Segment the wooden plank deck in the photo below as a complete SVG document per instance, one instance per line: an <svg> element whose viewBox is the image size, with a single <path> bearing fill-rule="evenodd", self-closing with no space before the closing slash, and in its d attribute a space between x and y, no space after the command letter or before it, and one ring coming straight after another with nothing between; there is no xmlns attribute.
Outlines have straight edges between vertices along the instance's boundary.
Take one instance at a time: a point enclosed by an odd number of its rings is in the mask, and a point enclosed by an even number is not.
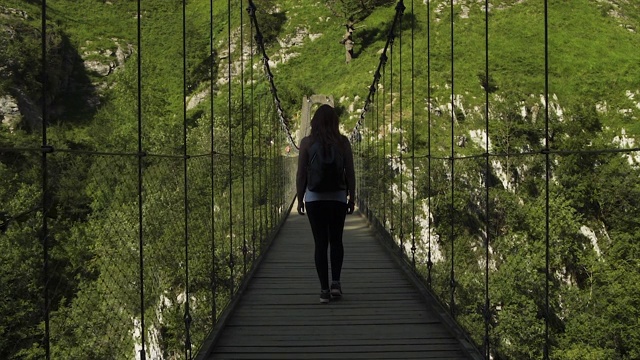
<svg viewBox="0 0 640 360"><path fill-rule="evenodd" d="M459 359L477 358L464 351L464 345L445 324L438 311L430 305L374 235L365 218L358 215L347 215L344 237L345 254L342 276L343 298L325 305L319 303L320 286L315 271L313 256L313 241L308 219L295 213L295 206L244 292L206 356L198 358L215 359Z"/></svg>

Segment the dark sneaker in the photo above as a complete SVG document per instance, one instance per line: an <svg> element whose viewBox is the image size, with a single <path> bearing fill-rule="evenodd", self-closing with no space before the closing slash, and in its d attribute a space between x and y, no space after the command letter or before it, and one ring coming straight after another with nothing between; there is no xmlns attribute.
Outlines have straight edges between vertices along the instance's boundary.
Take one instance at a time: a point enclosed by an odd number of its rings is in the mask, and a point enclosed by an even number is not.
<svg viewBox="0 0 640 360"><path fill-rule="evenodd" d="M331 295L338 298L342 296L342 293L341 286L340 282L334 281L331 286Z"/></svg>
<svg viewBox="0 0 640 360"><path fill-rule="evenodd" d="M320 297L320 303L329 303L329 302L331 298L331 294L329 290L327 289L325 290L321 290Z"/></svg>

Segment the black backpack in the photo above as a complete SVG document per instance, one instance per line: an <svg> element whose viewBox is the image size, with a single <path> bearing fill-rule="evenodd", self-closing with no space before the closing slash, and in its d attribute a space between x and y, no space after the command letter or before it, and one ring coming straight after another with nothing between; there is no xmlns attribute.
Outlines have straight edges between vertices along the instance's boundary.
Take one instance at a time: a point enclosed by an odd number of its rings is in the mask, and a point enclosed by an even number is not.
<svg viewBox="0 0 640 360"><path fill-rule="evenodd" d="M329 144L324 148L321 142L315 142L310 148L309 152L310 160L307 169L307 187L310 191L317 192L325 192L345 190L347 187L345 173L344 157L336 144Z"/></svg>

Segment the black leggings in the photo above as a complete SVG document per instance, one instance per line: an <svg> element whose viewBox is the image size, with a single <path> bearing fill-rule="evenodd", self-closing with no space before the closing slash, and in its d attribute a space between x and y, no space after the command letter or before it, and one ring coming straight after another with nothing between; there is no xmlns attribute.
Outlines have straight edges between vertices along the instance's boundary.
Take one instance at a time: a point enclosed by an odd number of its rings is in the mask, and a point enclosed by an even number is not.
<svg viewBox="0 0 640 360"><path fill-rule="evenodd" d="M330 252L332 276L332 281L340 281L340 277L344 254L342 238L347 208L347 204L339 201L313 201L305 204L315 243L315 265L322 289L329 289L328 272L328 258L327 249L330 244Z"/></svg>

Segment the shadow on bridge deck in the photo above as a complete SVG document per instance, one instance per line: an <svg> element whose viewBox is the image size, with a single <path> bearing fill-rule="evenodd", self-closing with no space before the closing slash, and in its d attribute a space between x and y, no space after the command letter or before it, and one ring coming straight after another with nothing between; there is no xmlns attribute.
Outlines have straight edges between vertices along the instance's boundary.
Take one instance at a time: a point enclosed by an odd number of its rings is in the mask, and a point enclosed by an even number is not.
<svg viewBox="0 0 640 360"><path fill-rule="evenodd" d="M410 279L377 238L364 217L357 214L347 216L344 235L345 257L342 275L343 298L328 304L319 304L319 284L314 267L312 234L306 217L297 215L295 211L289 216L234 309L229 314L225 325L207 350L199 354L198 359L381 359L475 359L466 349L472 348L456 337L437 310L413 284Z"/></svg>

